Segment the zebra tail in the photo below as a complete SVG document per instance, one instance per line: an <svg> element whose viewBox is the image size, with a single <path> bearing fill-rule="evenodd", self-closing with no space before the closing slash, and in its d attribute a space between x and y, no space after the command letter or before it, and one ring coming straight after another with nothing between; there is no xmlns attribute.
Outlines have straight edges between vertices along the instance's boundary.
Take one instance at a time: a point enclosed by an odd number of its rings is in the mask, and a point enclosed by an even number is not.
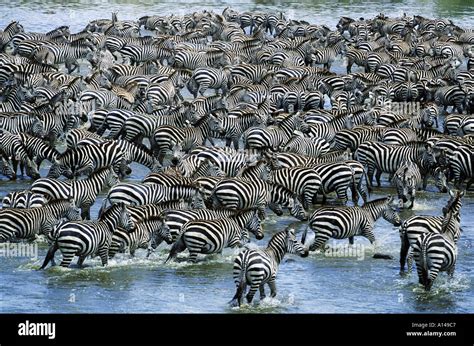
<svg viewBox="0 0 474 346"><path fill-rule="evenodd" d="M428 249L427 242L424 241L421 245L421 264L420 262L423 285L427 288L428 283L429 271L428 264L427 251Z"/></svg>
<svg viewBox="0 0 474 346"><path fill-rule="evenodd" d="M48 263L54 259L54 255L55 253L59 248L57 241L57 238L56 238L53 243L50 247L48 251L44 261L42 265L39 269L39 270L43 270L47 265Z"/></svg>
<svg viewBox="0 0 474 346"><path fill-rule="evenodd" d="M241 267L239 275L239 281L235 295L229 303L232 306L240 306L241 304L242 294L243 296L246 281L246 277L245 279L247 268L247 259L248 250L243 250L246 252L242 252L243 255Z"/></svg>
<svg viewBox="0 0 474 346"><path fill-rule="evenodd" d="M177 256L177 254L185 250L186 249L186 245L184 241L182 235L185 233L183 232L176 242L173 245L171 249L168 257L165 261L165 265L169 260L175 259Z"/></svg>

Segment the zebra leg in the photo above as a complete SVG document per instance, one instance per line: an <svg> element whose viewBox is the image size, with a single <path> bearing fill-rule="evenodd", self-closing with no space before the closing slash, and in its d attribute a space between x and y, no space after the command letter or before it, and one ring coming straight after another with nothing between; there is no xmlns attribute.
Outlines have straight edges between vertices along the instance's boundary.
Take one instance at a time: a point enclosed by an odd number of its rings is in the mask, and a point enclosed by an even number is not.
<svg viewBox="0 0 474 346"><path fill-rule="evenodd" d="M87 256L80 256L78 259L77 264L79 267L83 267L83 262L85 261L86 257Z"/></svg>
<svg viewBox="0 0 474 346"><path fill-rule="evenodd" d="M100 249L99 250L99 255L101 259L102 265L102 266L106 266L108 263L108 247L104 247Z"/></svg>
<svg viewBox="0 0 474 346"><path fill-rule="evenodd" d="M408 238L405 233L401 238L400 258L400 275L402 275L404 273L405 265L407 257L408 252L410 247L409 244Z"/></svg>
<svg viewBox="0 0 474 346"><path fill-rule="evenodd" d="M83 205L82 207L81 218L84 220L89 220L91 219L90 214L90 205Z"/></svg>
<svg viewBox="0 0 474 346"><path fill-rule="evenodd" d="M377 170L376 174L375 172L375 177L377 182L377 186L380 187L381 185L381 178L382 172L381 170Z"/></svg>
<svg viewBox="0 0 474 346"><path fill-rule="evenodd" d="M354 244L354 236L351 236L347 239L349 239L349 244L352 245Z"/></svg>
<svg viewBox="0 0 474 346"><path fill-rule="evenodd" d="M197 261L198 253L196 252L190 252L189 258L189 262L194 263L198 262Z"/></svg>
<svg viewBox="0 0 474 346"><path fill-rule="evenodd" d="M256 292L259 288L260 285L258 284L252 283L252 284L248 293L246 296L246 298L249 305L251 303Z"/></svg>
<svg viewBox="0 0 474 346"><path fill-rule="evenodd" d="M274 279L273 279L269 281L268 284L270 288L271 293L270 294L270 295L273 299L277 294L276 283Z"/></svg>
<svg viewBox="0 0 474 346"><path fill-rule="evenodd" d="M262 302L263 298L264 300L266 296L265 291L264 285L263 282L259 287L260 299Z"/></svg>
<svg viewBox="0 0 474 346"><path fill-rule="evenodd" d="M61 262L60 265L62 267L66 267L67 269L71 263L75 255L75 251L73 252L62 252L63 257Z"/></svg>
<svg viewBox="0 0 474 346"><path fill-rule="evenodd" d="M453 264L447 271L447 273L449 277L449 279L453 279L455 270L455 264Z"/></svg>
<svg viewBox="0 0 474 346"><path fill-rule="evenodd" d="M40 270L45 268L47 264L51 261L52 262L54 262L54 255L55 253L58 249L59 248L57 242L54 242L48 251L48 252L42 265L40 268ZM53 263L52 264L53 266Z"/></svg>
<svg viewBox="0 0 474 346"><path fill-rule="evenodd" d="M373 186L373 178L375 170L375 167L371 165L368 165L367 168L367 182L369 187L372 188Z"/></svg>

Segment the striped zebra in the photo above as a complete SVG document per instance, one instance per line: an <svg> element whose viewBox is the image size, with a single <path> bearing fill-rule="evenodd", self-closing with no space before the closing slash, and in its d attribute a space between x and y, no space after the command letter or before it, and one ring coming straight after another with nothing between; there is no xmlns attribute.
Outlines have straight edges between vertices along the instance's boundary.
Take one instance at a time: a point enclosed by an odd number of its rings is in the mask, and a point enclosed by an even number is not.
<svg viewBox="0 0 474 346"><path fill-rule="evenodd" d="M221 69L209 67L195 69L190 79L187 84L188 89L195 99L199 93L202 97L207 89L211 88L216 90L216 94L219 89L221 90L221 95L227 94L230 88L231 78L231 72L229 67Z"/></svg>
<svg viewBox="0 0 474 346"><path fill-rule="evenodd" d="M342 204L346 204L348 200L347 191L350 187L352 191L359 191L361 188L359 181L356 181L355 172L352 167L344 162L337 162L333 163L329 162L330 163L323 163L312 166L313 171L317 173L321 180L321 187L320 192L322 193L323 197L322 203L325 204L326 202L327 195L332 192L336 192L337 198ZM358 201L358 197L353 195L352 197L354 201ZM316 202L316 195L313 201Z"/></svg>
<svg viewBox="0 0 474 346"><path fill-rule="evenodd" d="M222 132L223 130L222 125L222 121L219 116L210 114L203 117L196 122L193 127L187 128L180 128L172 126L161 126L157 128L153 135L153 139L155 144L154 149L157 152L163 157L166 150L171 149L173 145L180 144L186 151L197 145L205 145L206 140L208 140L211 131Z"/></svg>
<svg viewBox="0 0 474 346"><path fill-rule="evenodd" d="M402 222L399 230L401 242L400 255L400 274L403 274L405 270L405 263L407 263L407 267L408 273L411 273L413 265L413 246L421 234L428 232L441 233L442 227L442 222L447 212L456 199L459 192L449 189L449 199L443 209L443 216L439 216L415 215L408 218ZM460 215L458 215L459 219Z"/></svg>
<svg viewBox="0 0 474 346"><path fill-rule="evenodd" d="M312 168L297 167L285 168L277 170L271 171L267 180L272 183L281 185L294 193L301 198L304 208L307 209L312 202L314 197L323 185L321 177Z"/></svg>
<svg viewBox="0 0 474 346"><path fill-rule="evenodd" d="M84 219L90 220L90 207L94 204L99 193L106 187L112 187L119 182L118 177L110 167L107 167L93 173L88 177L82 180L64 181L57 180L53 178L42 178L35 181L29 189L34 193L42 195L49 200L63 199L68 197L72 197L77 205L81 210L81 217Z"/></svg>
<svg viewBox="0 0 474 346"><path fill-rule="evenodd" d="M457 132L458 135L461 136L472 134L474 134L474 115L471 114L463 119L460 123L459 128Z"/></svg>
<svg viewBox="0 0 474 346"><path fill-rule="evenodd" d="M41 63L49 65L55 65L65 63L69 73L73 72L77 68L79 68L79 64L77 63L77 59L84 58L96 48L91 43L85 42L75 42L63 44L51 42L40 47L35 50L32 55L35 60Z"/></svg>
<svg viewBox="0 0 474 346"><path fill-rule="evenodd" d="M55 148L47 144L46 142L39 138L31 136L25 133L21 133L18 135L21 141L29 156L29 157L33 157L38 169L40 168L42 162L46 159L52 163L57 159L60 154Z"/></svg>
<svg viewBox="0 0 474 346"><path fill-rule="evenodd" d="M7 116L0 116L0 128L13 134L26 133L35 136L40 137L44 136L43 124L41 120L37 116L24 114L20 113L22 114L18 114Z"/></svg>
<svg viewBox="0 0 474 346"><path fill-rule="evenodd" d="M21 190L19 191L14 191L7 194L3 199L2 204L3 208L20 208L24 209L29 208L35 208L44 206L48 202L43 195L38 193L35 193L29 190Z"/></svg>
<svg viewBox="0 0 474 346"><path fill-rule="evenodd" d="M315 49L313 53L314 57L312 63L316 65L317 64L323 65L325 69L330 70L332 64L338 55L344 54L347 49L345 42L345 40L341 40L332 46L328 47Z"/></svg>
<svg viewBox="0 0 474 346"><path fill-rule="evenodd" d="M308 227L315 233L315 238L309 248L311 252L318 249L323 249L326 243L330 238L341 239L349 238L350 245L354 243L354 236L360 235L366 237L373 245L375 241L373 230L376 220L382 217L389 222L399 227L401 222L399 215L390 205L393 201L393 197L389 197L377 199L366 203L361 207L356 206L352 207L322 207L317 209L309 218L308 225L303 234L301 243L305 243Z"/></svg>
<svg viewBox="0 0 474 346"><path fill-rule="evenodd" d="M171 201L176 201L182 199L189 199L195 196L200 191L197 187L182 185L168 187L156 184L130 183L120 183L113 186L109 191L106 197L103 201L102 206L99 212L100 216L105 209L107 203L114 205L120 203L127 205L137 206L147 204L153 204Z"/></svg>
<svg viewBox="0 0 474 346"><path fill-rule="evenodd" d="M0 154L0 174L1 174L7 177L12 180L15 180L16 178L16 173L11 166L9 161L3 157L4 156Z"/></svg>
<svg viewBox="0 0 474 346"><path fill-rule="evenodd" d="M474 181L474 147L472 146L461 145L456 148L448 158L448 162L450 171L450 175L449 180L453 180L456 187L459 188L463 182L467 180L466 191Z"/></svg>
<svg viewBox="0 0 474 346"><path fill-rule="evenodd" d="M397 190L399 201L399 207L403 208L409 199L410 203L407 208L412 209L414 204L415 196L416 191L422 187L422 179L420 171L418 167L415 163L409 161L405 161L394 174L392 181L395 185Z"/></svg>
<svg viewBox="0 0 474 346"><path fill-rule="evenodd" d="M79 256L78 266L82 267L82 265L87 256L99 254L103 266L107 265L108 261L108 254L114 232L119 227L129 231L133 229L134 225L124 204L118 204L111 207L96 221L85 221L87 222L75 221L67 222L60 225L55 231L53 243L49 249L44 261L40 269L44 269L50 261L54 259L55 252L59 249L63 256L61 263L61 267L68 267L76 255Z"/></svg>
<svg viewBox="0 0 474 346"><path fill-rule="evenodd" d="M298 255L301 257L307 257L309 252L307 248L296 238L294 229L289 229L276 233L271 239L265 249L254 249L246 248L234 259L233 272L233 276L236 287L236 292L230 304L233 306L240 306L242 297L246 292L247 284L250 288L246 296L247 302L251 303L256 292L259 290L261 300L265 299L265 292L264 285L268 284L271 291L271 297L275 297L277 293L276 288L276 277L279 265L286 253Z"/></svg>
<svg viewBox="0 0 474 346"><path fill-rule="evenodd" d="M304 137L298 134L291 137L288 141L283 148L284 152L294 153L298 154L305 155L312 157L318 157L329 152L330 148L330 144L324 139L315 137L311 138Z"/></svg>
<svg viewBox="0 0 474 346"><path fill-rule="evenodd" d="M251 128L245 132L243 136L245 145L245 149L259 149L263 150L267 149L274 150L278 150L280 146L284 146L292 135L295 130L305 130L306 126L300 114L296 113L297 114L289 115L277 125L264 128Z"/></svg>
<svg viewBox="0 0 474 346"><path fill-rule="evenodd" d="M278 215L282 214L281 210L279 206L283 206L288 207L291 215L300 220L304 220L307 216L303 207L295 194L281 185L268 183L263 181L248 181L241 179L232 178L230 179L223 179L219 181L212 192L210 197L213 202L213 208L222 207L233 210L237 210L253 208L258 208L261 220L265 219L265 209L267 205Z"/></svg>
<svg viewBox="0 0 474 346"><path fill-rule="evenodd" d="M249 241L249 232L253 233L258 239L263 239L263 233L257 210L245 210L229 217L230 218L211 220L198 220L190 221L183 225L180 236L171 249L166 262L176 258L177 254L183 251L187 248L189 252L189 261L193 263L197 261L198 254L204 254L221 253L225 247L231 247L242 246Z"/></svg>
<svg viewBox="0 0 474 346"><path fill-rule="evenodd" d="M453 201L447 210L442 222L440 233L434 232L427 232L420 235L413 246L413 254L417 269L420 284L424 286L425 290L429 291L431 288L440 271L447 271L449 276L453 277L457 256L457 241L460 235L460 219L461 199L464 195L464 191L458 191Z"/></svg>
<svg viewBox="0 0 474 346"><path fill-rule="evenodd" d="M125 252L127 249L130 253L131 257L135 257L135 251L140 248L147 249L147 258L151 253L163 240L168 244L172 244L172 239L169 228L164 223L162 218L158 217L156 218L150 218L142 221L135 224L134 230L130 232L126 230L119 228L114 232L108 254L109 258L113 258L117 252Z"/></svg>
<svg viewBox="0 0 474 346"><path fill-rule="evenodd" d="M47 176L49 178L56 178L64 174L67 178L71 178L85 174L89 174L102 168L111 166L116 174L123 177L131 173L131 169L126 164L124 154L119 145L112 141L108 141L95 145L88 145L68 150L59 156L53 163Z"/></svg>
<svg viewBox="0 0 474 346"><path fill-rule="evenodd" d="M199 220L207 220L224 219L229 217L235 214L235 211L227 209L222 209L212 210L208 209L192 210L187 210L167 209L163 213L164 224L169 227L170 231L173 241L176 241L182 232L182 226L186 223L190 221Z"/></svg>
<svg viewBox="0 0 474 346"><path fill-rule="evenodd" d="M19 160L26 165L26 174L33 179L38 179L40 175L36 166L29 156L27 151L20 139L19 136L12 134L7 131L0 129L0 152L5 156L10 158L13 162L13 171L16 175L18 163Z"/></svg>
<svg viewBox="0 0 474 346"><path fill-rule="evenodd" d="M212 137L217 138L224 138L226 141L226 146L229 148L232 142L236 150L240 149L239 148L239 141L245 131L252 127L261 127L263 124L263 120L256 114L250 114L245 114L241 116L237 117L233 117L227 116L222 118L222 129L221 133L212 133Z"/></svg>
<svg viewBox="0 0 474 346"><path fill-rule="evenodd" d="M383 172L392 174L396 172L401 165L403 161L408 160L416 163L421 168L428 168L434 166L436 159L433 151L425 142L411 144L404 146L392 146L376 142L365 142L359 146L355 153L356 159L367 167L368 185L372 186L373 177L376 169L377 171L376 178L378 186L380 186L380 177Z"/></svg>
<svg viewBox="0 0 474 346"><path fill-rule="evenodd" d="M66 200L59 200L51 202L41 207L24 209L17 209L9 208L0 210L0 223L3 225L0 231L0 243L14 239L32 239L37 235L42 234L49 235L54 227L61 218L66 218L69 220L80 220L80 211L75 205L72 199Z"/></svg>
<svg viewBox="0 0 474 346"><path fill-rule="evenodd" d="M9 44L11 40L16 34L24 32L24 29L22 25L17 21L13 21L8 24L4 30L0 32L0 51L3 51L5 47Z"/></svg>
<svg viewBox="0 0 474 346"><path fill-rule="evenodd" d="M149 114L134 113L134 114L126 119L122 131L122 138L125 140L136 143L142 143L143 139L146 138L151 139L155 131L161 126L167 125L169 126L184 127L184 116L179 112L174 112L173 114L160 116Z"/></svg>

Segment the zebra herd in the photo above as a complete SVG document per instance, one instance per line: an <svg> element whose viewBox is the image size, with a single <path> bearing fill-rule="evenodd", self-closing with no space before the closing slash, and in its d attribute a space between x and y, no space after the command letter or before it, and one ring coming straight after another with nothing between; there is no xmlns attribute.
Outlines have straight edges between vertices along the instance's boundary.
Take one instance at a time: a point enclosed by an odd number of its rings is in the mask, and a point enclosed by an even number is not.
<svg viewBox="0 0 474 346"><path fill-rule="evenodd" d="M251 302L257 290L263 300L267 283L274 298L277 269L286 252L307 258L309 251L321 250L330 238L354 240L354 236L363 236L375 244L374 223L381 217L401 229L400 272L410 271L415 261L420 283L429 291L439 271L454 272L460 228L462 198L474 180L474 31L444 19L430 19L418 15L393 18L382 14L370 19L342 17L335 28L287 18L283 13L240 12L227 8L220 14L208 10L179 16L145 16L136 20L100 19L89 22L83 30L73 34L66 25L45 33L27 32L19 22L11 22L0 34L0 173L11 180L25 174L33 180L28 190L14 191L5 196L0 214L0 242L29 240L44 234L50 246L41 269L54 262L55 251L62 252L61 266L68 267L76 255L80 267L88 256L99 256L103 265L118 252L129 252L133 256L138 248L147 249L148 255L163 242L171 246L167 262L188 248L190 262L196 262L199 254L220 253L226 247L242 247L232 269L237 293L231 303L240 305L248 285L247 302ZM414 207L416 191L427 188L432 183L439 192L450 195L442 216L414 215L402 221L399 211ZM307 224L300 241L291 227L272 235L265 250L248 247L249 238L264 239L264 222L270 210L278 216L286 213ZM382 173L396 187L398 202L391 196L371 200L373 177L380 188ZM140 181L130 180L131 163L142 165L151 172ZM92 220L90 211L100 193L106 192L97 220ZM39 171L45 160L50 164L48 175L41 178ZM346 71L335 73L334 62L344 60ZM313 241L306 241L310 230L316 235ZM327 202L333 192L337 201Z"/></svg>

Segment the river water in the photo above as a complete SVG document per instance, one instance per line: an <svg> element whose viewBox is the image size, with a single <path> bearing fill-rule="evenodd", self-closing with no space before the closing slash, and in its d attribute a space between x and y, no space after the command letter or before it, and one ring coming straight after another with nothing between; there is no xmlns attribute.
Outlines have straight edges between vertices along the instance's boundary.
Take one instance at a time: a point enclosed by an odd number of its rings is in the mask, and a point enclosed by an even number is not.
<svg viewBox="0 0 474 346"><path fill-rule="evenodd" d="M162 246L146 260L144 251L138 250L135 259L123 254L117 255L106 268L101 267L98 259L87 259L85 269L55 267L42 271L38 271L47 250L46 242L39 241L33 244L38 247L37 257L0 257L0 312L36 313L45 312L97 312L181 312L237 313L242 312L269 313L466 313L474 311L474 294L472 288L474 261L474 195L472 191L463 199L461 227L464 231L459 242L459 255L454 278L449 281L444 273L439 276L431 292L427 293L418 286L416 272L405 278L399 276L398 255L400 243L398 229L383 220L377 222L374 232L379 244L377 251L392 255L392 260L372 259L373 249L365 238L356 238L356 249L363 251L353 255L331 256L313 253L306 259L288 255L282 262L277 279L278 296L273 299L267 298L261 303L236 309L229 308L227 304L235 292L232 276L232 262L235 251L227 248L222 255L200 257L199 263L190 265L184 262L164 264L169 249ZM182 3L175 1L132 2L112 1L74 1L66 3L59 1L12 1L0 3L0 28L12 20L19 20L28 31L46 31L67 23L73 32L82 29L90 19L109 18L112 11L118 11L119 19L132 19L151 14L181 14L204 9L221 11L228 5L222 1L193 1ZM283 11L287 17L335 26L340 16L367 17L383 12L391 16L415 13L430 17L450 17L456 24L474 26L472 1L416 1L412 0L398 1L264 1L241 1L231 4L232 8L242 10ZM427 191L418 193L414 210L402 212L403 219L415 214L439 215L448 195L435 192L435 188L431 183ZM263 226L267 236L256 244L263 246L273 234L291 225L301 232L305 225L288 216L278 217L270 213ZM28 188L31 180L19 179L14 182L0 180L0 199L11 190ZM147 168L132 164L133 172L128 181L139 181L147 172ZM395 192L386 181L381 188L376 190L371 197L378 198ZM102 193L92 209L92 217L96 216L103 197ZM44 163L40 175L45 176L50 165ZM330 242L334 248L348 240ZM343 72L340 61L335 71Z"/></svg>

